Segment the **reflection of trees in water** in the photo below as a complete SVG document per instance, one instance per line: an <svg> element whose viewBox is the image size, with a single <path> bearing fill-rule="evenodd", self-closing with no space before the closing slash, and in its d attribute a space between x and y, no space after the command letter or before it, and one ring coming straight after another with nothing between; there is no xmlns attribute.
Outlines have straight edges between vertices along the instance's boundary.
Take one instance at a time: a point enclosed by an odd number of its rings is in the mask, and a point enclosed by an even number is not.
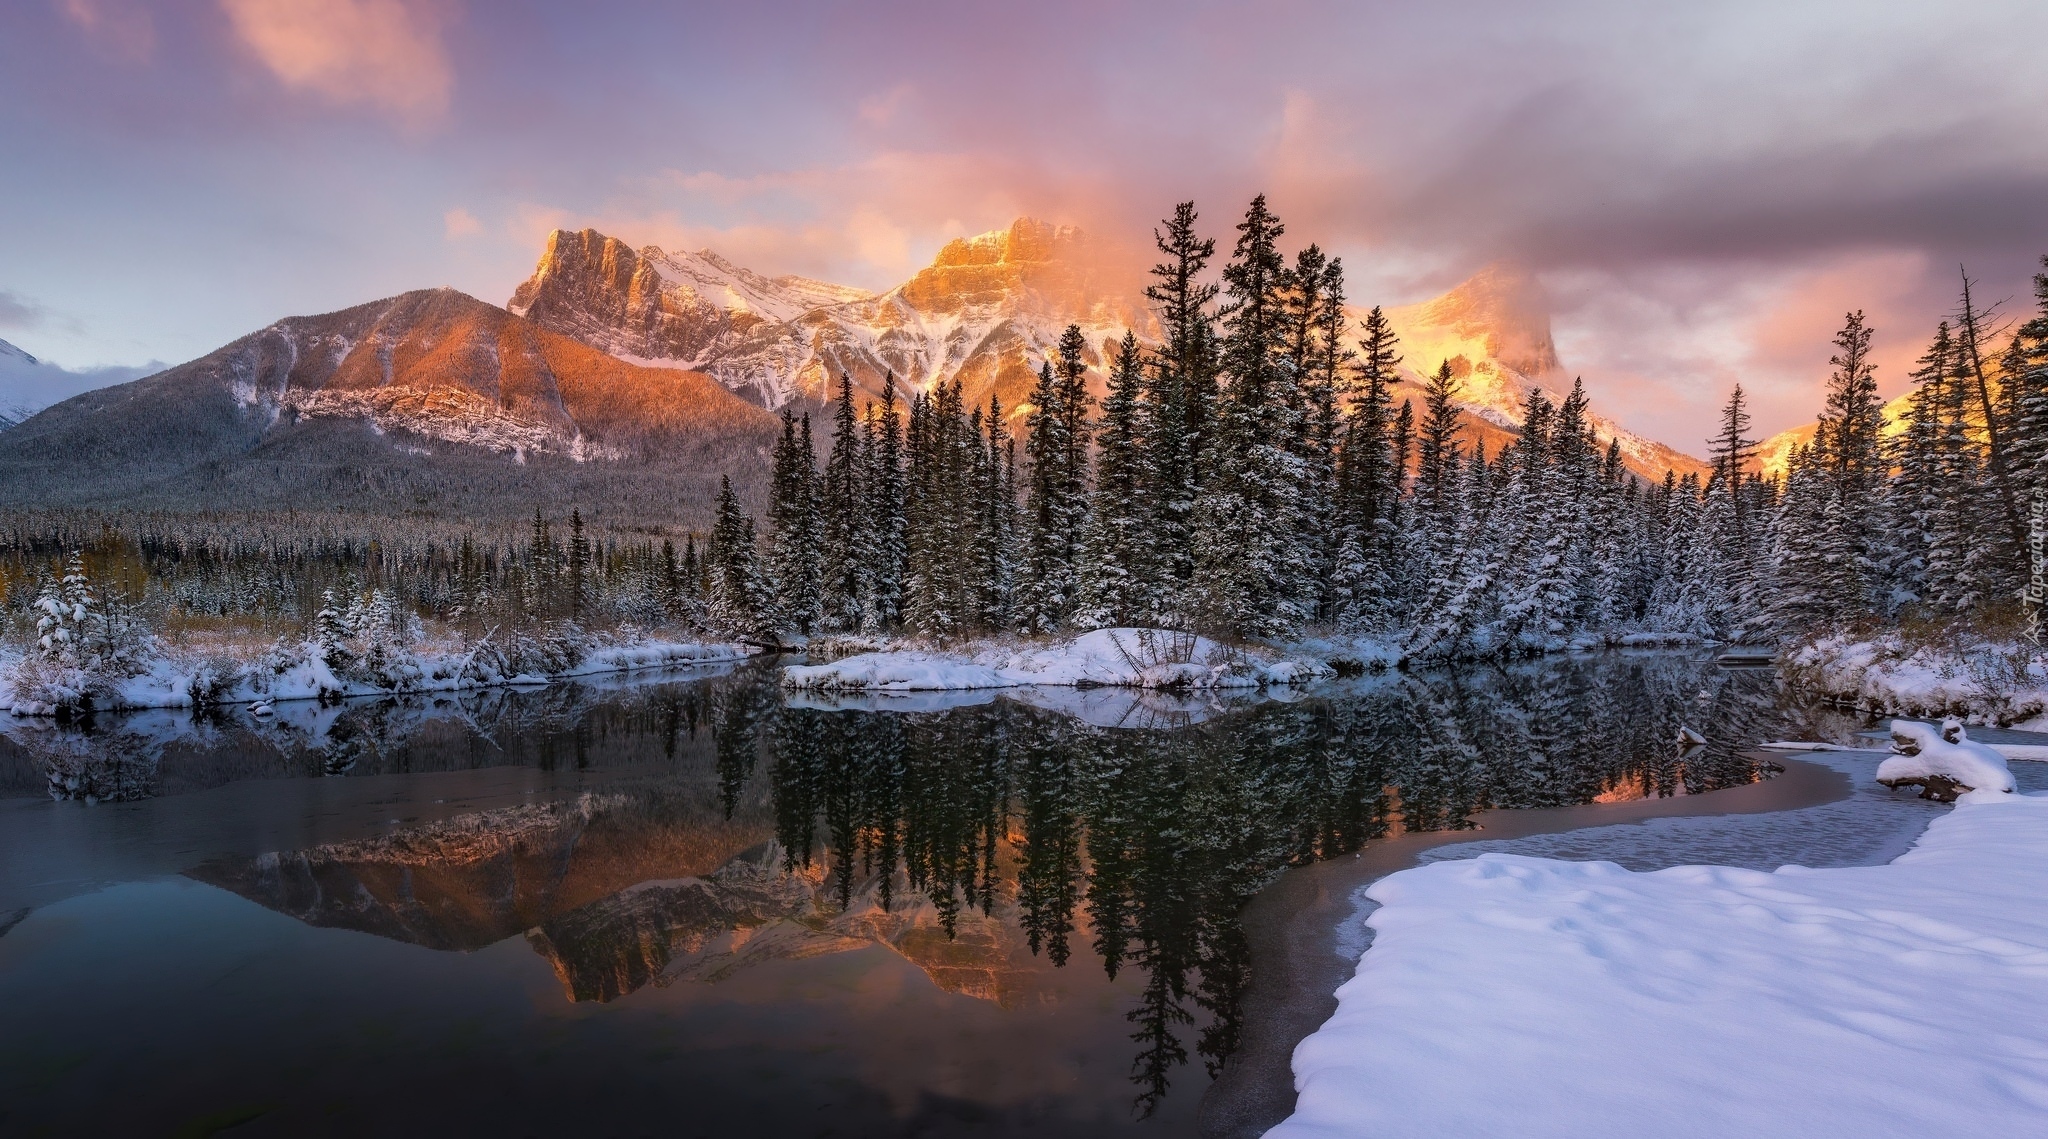
<svg viewBox="0 0 2048 1139"><path fill-rule="evenodd" d="M1342 855L1392 831L1464 828L1482 808L1558 806L1619 797L1692 793L1753 780L1758 772L1741 750L1766 735L1777 712L1767 676L1728 673L1669 657L1601 657L1498 670L1388 677L1178 731L1099 729L1010 701L927 714L756 707L721 720L720 759L766 746L779 837L791 866L821 857L842 908L861 882L874 881L886 909L895 876L931 900L949 936L963 908L990 913L1009 889L1029 949L1063 966L1077 943L1090 945L1111 978L1134 966L1146 975L1131 1021L1140 1112L1155 1108L1192 1047L1213 1075L1237 1048L1251 956L1239 913L1286 866ZM1681 723L1707 735L1708 746L1684 750L1678 740Z"/></svg>
<svg viewBox="0 0 2048 1139"><path fill-rule="evenodd" d="M564 683L541 689L494 689L341 702L292 701L277 704L273 714L260 717L244 706L103 714L58 725L48 721L0 718L0 731L27 763L40 768L51 795L65 799L132 800L207 788L246 778L385 775L520 765L554 771L603 764L673 762L687 742L748 738L753 720L779 704L773 689L758 670L636 686ZM729 814L751 769L751 757L720 753Z"/></svg>

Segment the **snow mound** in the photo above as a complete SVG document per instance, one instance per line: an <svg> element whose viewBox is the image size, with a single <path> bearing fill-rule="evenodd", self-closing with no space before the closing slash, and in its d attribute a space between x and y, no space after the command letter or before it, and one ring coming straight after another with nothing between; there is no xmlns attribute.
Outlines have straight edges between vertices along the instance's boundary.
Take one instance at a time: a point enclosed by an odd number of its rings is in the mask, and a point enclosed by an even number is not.
<svg viewBox="0 0 2048 1139"><path fill-rule="evenodd" d="M1333 670L1319 662L1267 658L1191 634L1155 629L1121 628L1092 631L1068 641L1045 645L990 645L962 654L909 649L864 653L825 664L785 667L782 684L790 688L886 692L1017 687L1027 685L1182 690L1259 687L1298 684L1333 675Z"/></svg>
<svg viewBox="0 0 2048 1139"><path fill-rule="evenodd" d="M782 684L787 687L831 691L912 692L1000 688L1016 684L990 669L946 654L918 651L888 651L859 654L821 665L784 667Z"/></svg>
<svg viewBox="0 0 2048 1139"><path fill-rule="evenodd" d="M1881 763L1876 774L1877 781L1888 786L1906 783L1919 783L1932 778L1946 778L1972 791L2011 792L2015 790L2014 778L2004 756L1990 747L1968 740L1966 728L1953 727L1954 740L1945 739L1943 729L1930 724L1895 719L1890 726L1894 737L1910 741L1916 752L1891 756Z"/></svg>
<svg viewBox="0 0 2048 1139"><path fill-rule="evenodd" d="M1976 793L1934 822L1912 851L1885 866L1766 873L1706 865L1635 874L1616 866L1492 854L1395 873L1372 887L1374 940L1332 1019L1295 1050L1297 1109L1268 1139L1512 1135L1525 1139L1627 1137L1979 1136L2038 1133L2048 1110L2048 797Z"/></svg>

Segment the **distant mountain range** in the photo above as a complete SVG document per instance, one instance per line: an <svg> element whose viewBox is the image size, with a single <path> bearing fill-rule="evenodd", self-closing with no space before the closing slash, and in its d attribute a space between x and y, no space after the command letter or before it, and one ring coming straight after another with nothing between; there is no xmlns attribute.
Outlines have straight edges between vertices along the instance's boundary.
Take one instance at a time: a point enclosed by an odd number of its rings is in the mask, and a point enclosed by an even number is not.
<svg viewBox="0 0 2048 1139"><path fill-rule="evenodd" d="M24 420L45 406L81 392L134 379L158 370L162 365L101 367L77 370L67 369L37 357L9 342L0 339L0 432Z"/></svg>
<svg viewBox="0 0 2048 1139"><path fill-rule="evenodd" d="M502 309L448 289L413 292L321 316L287 318L185 365L64 400L0 434L0 503L179 509L342 509L504 519L576 505L620 523L701 525L721 472L752 496L762 486L778 408L821 409L844 373L869 397L891 376L914 391L958 378L971 404L996 396L1016 409L1067 324L1082 326L1096 370L1128 328L1147 340L1158 334L1138 268L1081 231L1024 218L1001 230L949 243L927 268L883 294L796 277L764 277L714 254L635 249L595 230L553 232L533 274ZM1538 284L1512 267L1492 266L1437 300L1388 312L1402 338L1404 386L1419 405L1419 377L1447 359L1460 377L1471 437L1495 452L1515 435L1528 390L1538 386L1560 400L1572 382L1552 343L1548 305ZM1628 466L1650 480L1706 468L1697 460L1594 416L1601 439L1618 439Z"/></svg>
<svg viewBox="0 0 2048 1139"><path fill-rule="evenodd" d="M418 291L320 316L287 318L200 358L150 377L73 397L0 434L0 501L177 509L334 509L511 519L540 507L565 512L569 504L600 505L653 522L698 522L723 470L760 470L776 430L775 417L699 373L631 365L462 293L444 289Z"/></svg>

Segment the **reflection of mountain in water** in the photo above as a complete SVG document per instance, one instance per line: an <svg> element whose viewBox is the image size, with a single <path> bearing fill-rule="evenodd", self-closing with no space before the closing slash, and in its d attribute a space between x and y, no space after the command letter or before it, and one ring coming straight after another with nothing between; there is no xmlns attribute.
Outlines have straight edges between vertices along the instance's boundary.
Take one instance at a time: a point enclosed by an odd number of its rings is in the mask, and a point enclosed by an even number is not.
<svg viewBox="0 0 2048 1139"><path fill-rule="evenodd" d="M1009 1005L1049 993L1049 971L1090 956L1112 977L1131 969L1144 979L1131 1019L1141 1108L1156 1103L1192 1047L1213 1073L1234 1052L1250 961L1239 912L1284 867L1339 855L1393 832L1467 827L1472 812L1700 792L1757 778L1741 748L1777 730L1769 675L1723 672L1671 656L1612 655L1439 675L1392 675L1326 686L1293 703L1268 703L1177 729L1107 729L1013 700L910 713L785 706L767 683L725 685L704 699L710 747L660 773L634 767L632 777L568 802L477 814L380 838L206 867L197 876L311 923L351 928L439 948L474 948L518 933L554 967L570 1000L614 1000L645 985L717 981L762 962L884 946L918 965L942 989ZM644 708L600 704L590 752L601 767L660 738L670 719ZM1681 723L1706 734L1708 747L1680 748Z"/></svg>

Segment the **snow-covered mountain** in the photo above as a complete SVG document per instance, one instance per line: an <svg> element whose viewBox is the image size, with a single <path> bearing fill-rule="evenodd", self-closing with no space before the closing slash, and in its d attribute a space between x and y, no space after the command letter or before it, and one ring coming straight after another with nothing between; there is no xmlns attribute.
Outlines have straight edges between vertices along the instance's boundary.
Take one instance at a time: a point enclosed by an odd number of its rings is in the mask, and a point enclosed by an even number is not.
<svg viewBox="0 0 2048 1139"><path fill-rule="evenodd" d="M1519 427L1529 391L1542 389L1554 404L1563 401L1574 380L1559 359L1552 336L1549 301L1539 281L1511 264L1495 263L1431 302L1389 309L1386 314L1400 336L1405 393L1397 390L1396 399L1411 398L1420 411L1420 379L1447 360L1460 381L1459 400L1471 414L1502 431L1498 439L1482 429L1476 431L1493 454ZM1601 442L1618 441L1625 465L1653 481L1668 471L1705 474L1707 463L1636 434L1598 412L1597 402L1590 419ZM1363 310L1352 314L1362 321Z"/></svg>
<svg viewBox="0 0 2048 1139"><path fill-rule="evenodd" d="M1031 387L1038 366L1069 322L1082 326L1096 369L1128 328L1149 341L1159 330L1138 270L1080 230L1021 217L1008 228L949 243L926 269L878 297L801 278L770 278L738 268L714 253L670 254L650 246L638 252L596 231L555 231L532 278L520 286L509 306L547 327L630 361L700 369L764 407L823 402L842 371L865 393L876 393L886 373L919 390L959 377L971 405L985 402L992 391L1015 409ZM1436 300L1389 311L1402 337L1408 395L1419 403L1419 378L1447 359L1462 379L1461 400L1477 419L1468 432L1494 452L1517 431L1528 389L1539 386L1559 402L1572 385L1552 342L1548 302L1538 282L1513 267L1495 264ZM1650 479L1705 469L1704 463L1594 416L1601 439L1618 439L1629 467Z"/></svg>
<svg viewBox="0 0 2048 1139"><path fill-rule="evenodd" d="M406 510L520 518L540 506L564 501L632 508L644 518L700 521L723 471L751 487L777 429L774 418L701 373L628 364L452 289L420 290L325 315L286 318L198 359L135 382L85 393L47 409L0 435L0 500L85 505Z"/></svg>
<svg viewBox="0 0 2048 1139"><path fill-rule="evenodd" d="M0 340L0 431L26 419L40 408L83 391L131 380L159 369L157 364L137 367L111 367L71 370L38 358L8 341Z"/></svg>
<svg viewBox="0 0 2048 1139"><path fill-rule="evenodd" d="M920 391L958 377L970 403L984 403L992 392L1014 408L1032 385L1039 364L1070 322L1082 326L1096 364L1128 328L1145 337L1157 331L1137 273L1081 230L1021 217L1008 228L951 242L911 280L878 296L800 278L767 278L733 266L713 253L671 254L650 246L637 254L616 240L591 231L554 233L533 277L519 287L508 307L555 331L634 361L700 369L763 406L825 402L842 372L869 395L879 391L887 374Z"/></svg>

